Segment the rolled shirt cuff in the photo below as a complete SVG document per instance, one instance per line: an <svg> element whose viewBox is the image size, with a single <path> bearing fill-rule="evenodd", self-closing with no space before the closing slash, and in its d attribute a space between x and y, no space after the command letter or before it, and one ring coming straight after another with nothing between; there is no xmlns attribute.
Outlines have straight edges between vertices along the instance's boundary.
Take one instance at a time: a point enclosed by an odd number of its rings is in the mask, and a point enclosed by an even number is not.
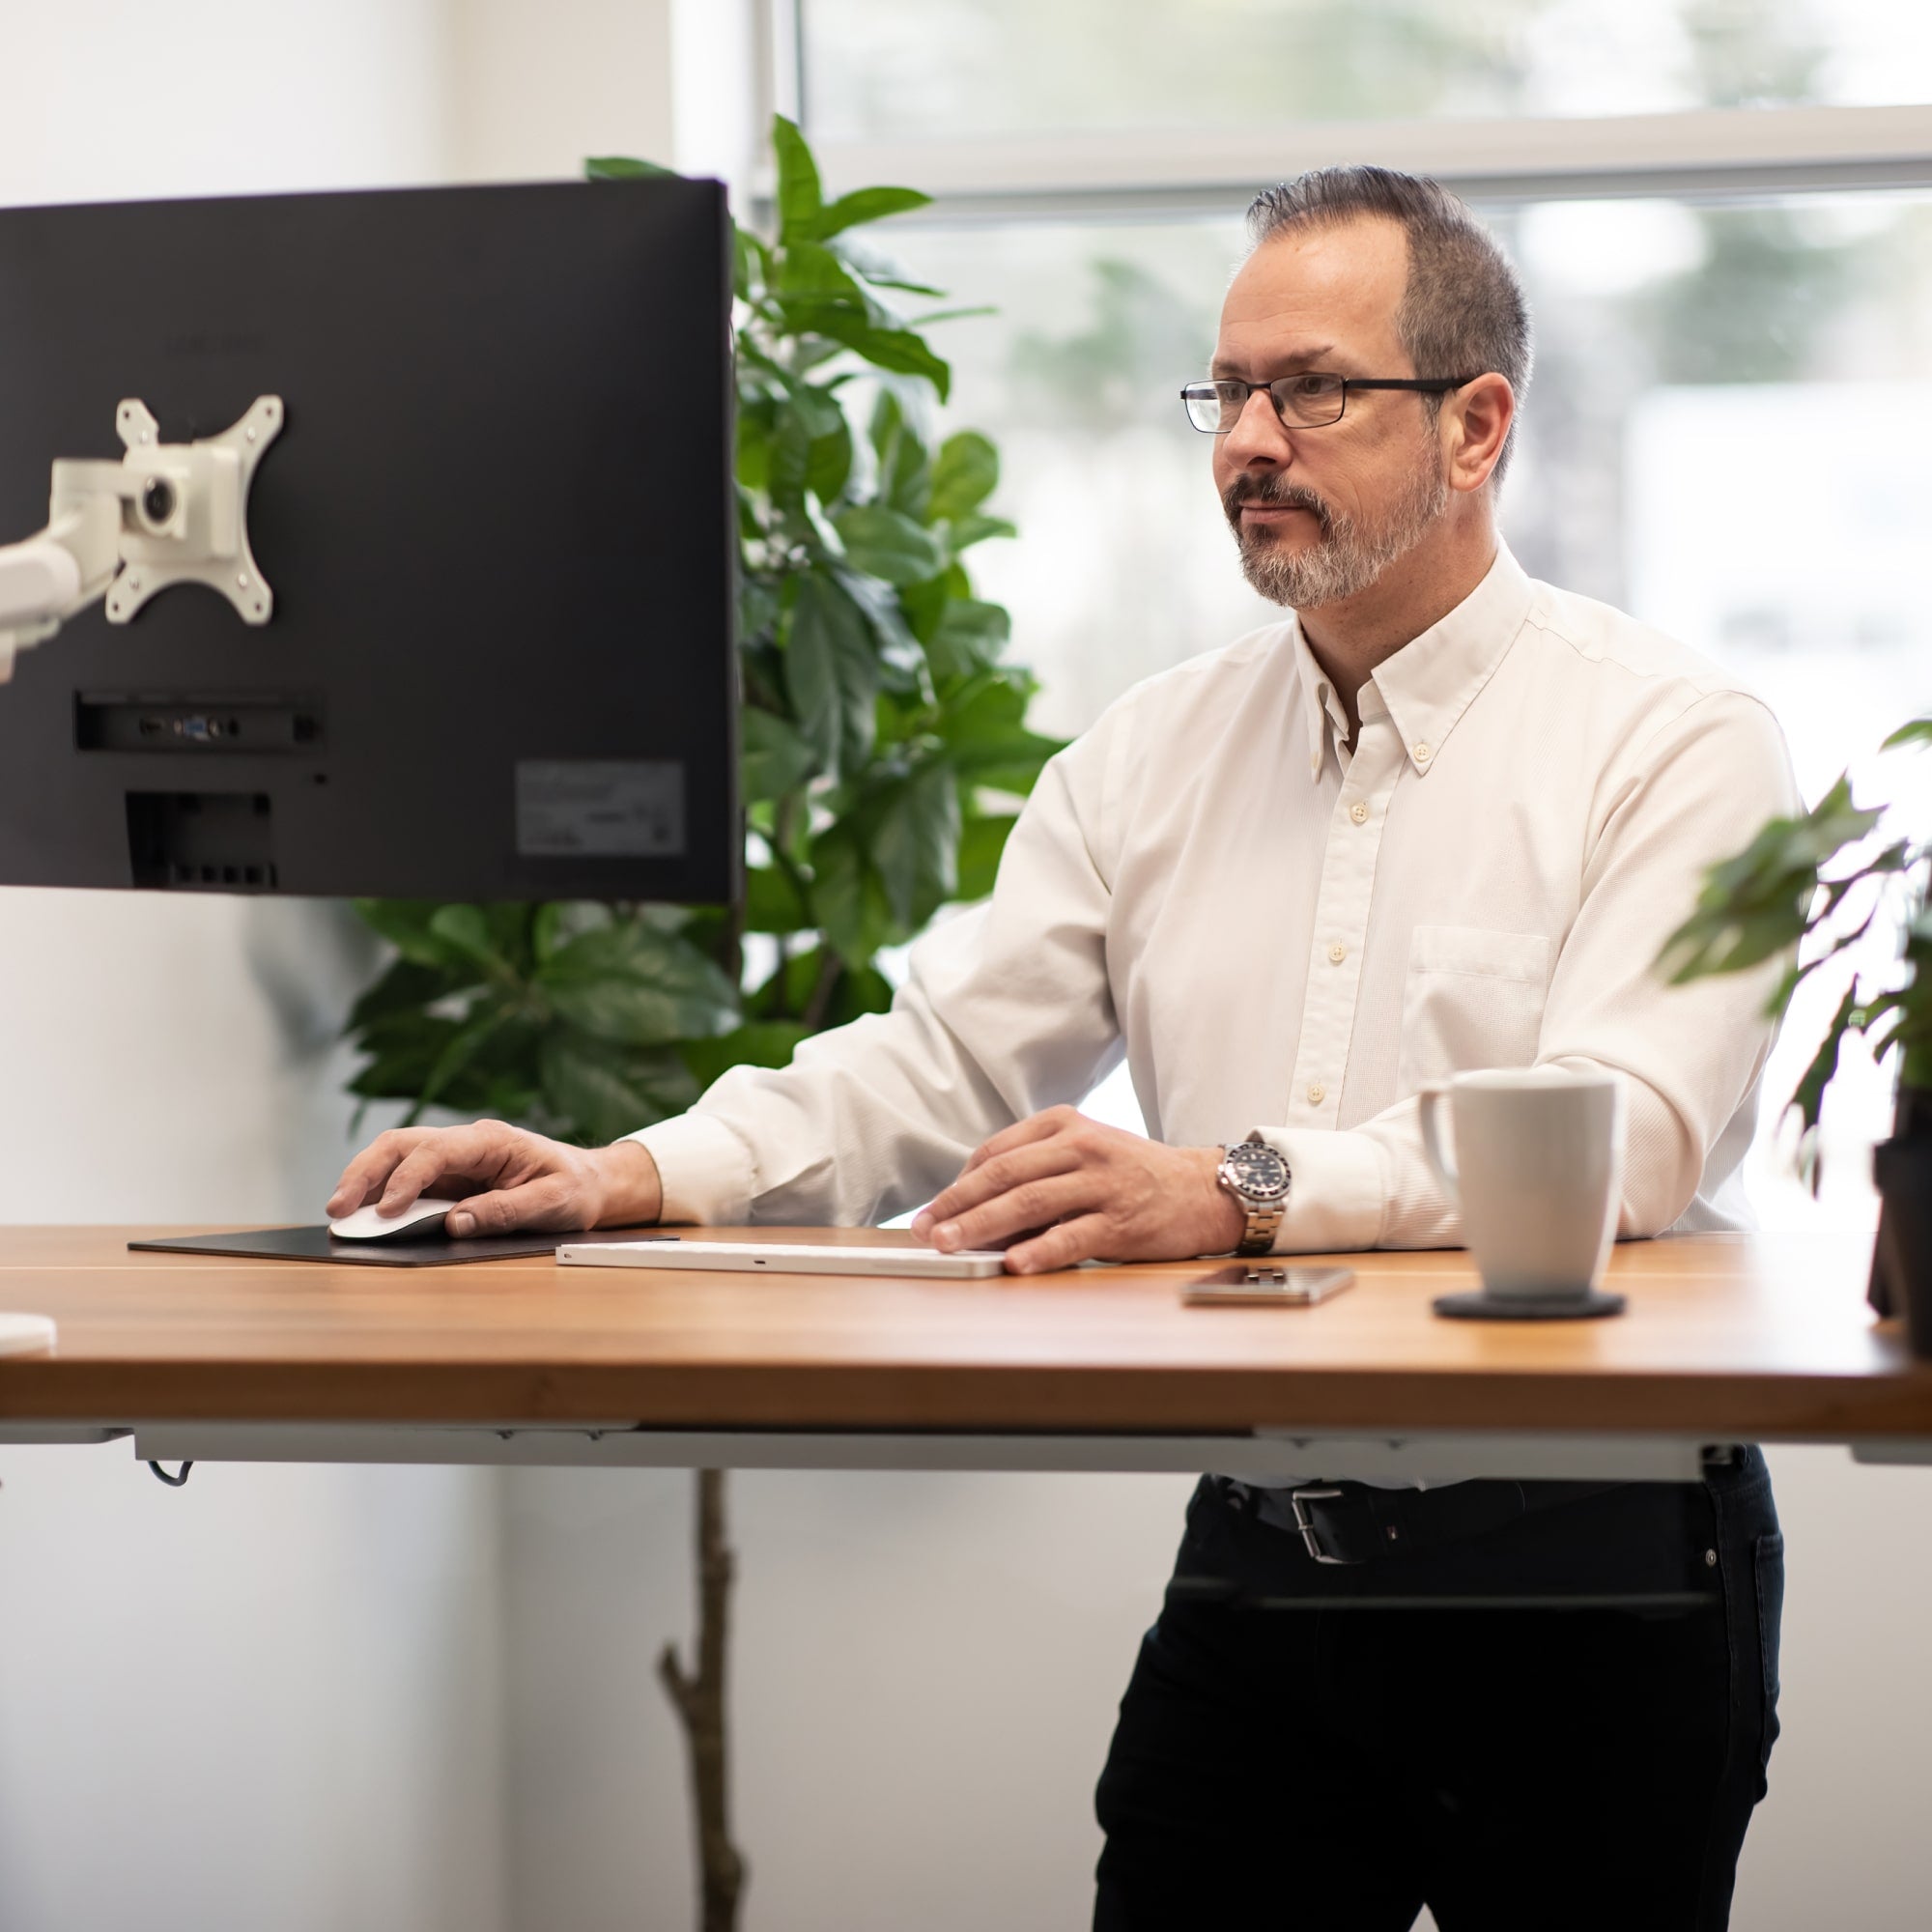
<svg viewBox="0 0 1932 1932"><path fill-rule="evenodd" d="M1380 1239L1388 1195L1380 1149L1372 1138L1352 1131L1260 1126L1255 1131L1286 1157L1292 1176L1287 1208L1271 1248L1274 1253L1332 1253L1364 1250L1376 1246Z"/></svg>
<svg viewBox="0 0 1932 1932"><path fill-rule="evenodd" d="M718 1226L745 1225L749 1222L753 1181L753 1163L749 1150L732 1130L712 1117L687 1112L625 1137L645 1147L658 1169L663 1196L660 1222Z"/></svg>

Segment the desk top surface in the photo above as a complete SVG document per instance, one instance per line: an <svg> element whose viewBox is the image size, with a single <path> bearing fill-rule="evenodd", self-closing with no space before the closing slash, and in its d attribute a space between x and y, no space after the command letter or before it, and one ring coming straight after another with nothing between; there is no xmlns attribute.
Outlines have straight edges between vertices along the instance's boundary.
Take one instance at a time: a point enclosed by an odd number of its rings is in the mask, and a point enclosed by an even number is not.
<svg viewBox="0 0 1932 1932"><path fill-rule="evenodd" d="M0 1361L0 1418L42 1423L198 1420L402 1423L542 1422L674 1427L1150 1432L1308 1427L1645 1432L1821 1440L1932 1435L1932 1364L1913 1363L1894 1326L1875 1323L1863 1301L1869 1237L1698 1236L1619 1245L1609 1278L1631 1300L1622 1318L1561 1323L1473 1323L1435 1318L1430 1299L1476 1280L1463 1251L1343 1256L1359 1276L1353 1289L1313 1309L1186 1308L1177 1287L1203 1264L1177 1263L961 1282L568 1267L539 1259L411 1270L128 1252L126 1240L170 1230L0 1229L0 1310L50 1314L61 1328L57 1354ZM895 1233L758 1230L761 1237L907 1243Z"/></svg>

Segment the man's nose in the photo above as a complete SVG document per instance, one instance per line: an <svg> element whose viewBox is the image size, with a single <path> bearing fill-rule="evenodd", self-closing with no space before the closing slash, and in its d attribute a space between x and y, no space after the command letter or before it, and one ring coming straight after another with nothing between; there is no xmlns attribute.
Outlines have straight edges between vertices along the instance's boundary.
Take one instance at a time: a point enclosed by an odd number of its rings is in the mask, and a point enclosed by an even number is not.
<svg viewBox="0 0 1932 1932"><path fill-rule="evenodd" d="M1292 459L1293 449L1268 391L1263 387L1251 391L1235 426L1226 433L1222 441L1223 462L1243 469L1257 464L1286 466Z"/></svg>

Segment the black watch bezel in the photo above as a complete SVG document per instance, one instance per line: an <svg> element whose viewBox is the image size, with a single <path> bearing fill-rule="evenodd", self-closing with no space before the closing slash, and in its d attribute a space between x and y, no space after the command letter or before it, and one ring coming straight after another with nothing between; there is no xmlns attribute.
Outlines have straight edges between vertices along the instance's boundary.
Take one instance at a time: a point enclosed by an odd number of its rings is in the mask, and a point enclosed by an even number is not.
<svg viewBox="0 0 1932 1932"><path fill-rule="evenodd" d="M1271 1206L1288 1198L1291 1177L1287 1158L1276 1149L1264 1142L1245 1141L1225 1147L1223 1159L1231 1190L1242 1201L1263 1207ZM1252 1171L1258 1167L1267 1170L1266 1179Z"/></svg>

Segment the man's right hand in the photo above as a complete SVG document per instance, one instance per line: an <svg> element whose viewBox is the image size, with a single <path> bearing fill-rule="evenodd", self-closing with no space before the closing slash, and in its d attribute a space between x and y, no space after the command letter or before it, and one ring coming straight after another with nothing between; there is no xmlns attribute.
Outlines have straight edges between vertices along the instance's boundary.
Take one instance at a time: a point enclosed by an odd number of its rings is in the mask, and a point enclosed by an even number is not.
<svg viewBox="0 0 1932 1932"><path fill-rule="evenodd" d="M640 1143L623 1140L602 1149L580 1149L494 1120L461 1126L398 1128L382 1134L347 1166L326 1208L330 1219L338 1219L374 1201L380 1213L396 1214L424 1194L456 1202L444 1224L451 1236L497 1234L515 1230L570 1231L655 1224L662 1209L662 1191L655 1162Z"/></svg>

